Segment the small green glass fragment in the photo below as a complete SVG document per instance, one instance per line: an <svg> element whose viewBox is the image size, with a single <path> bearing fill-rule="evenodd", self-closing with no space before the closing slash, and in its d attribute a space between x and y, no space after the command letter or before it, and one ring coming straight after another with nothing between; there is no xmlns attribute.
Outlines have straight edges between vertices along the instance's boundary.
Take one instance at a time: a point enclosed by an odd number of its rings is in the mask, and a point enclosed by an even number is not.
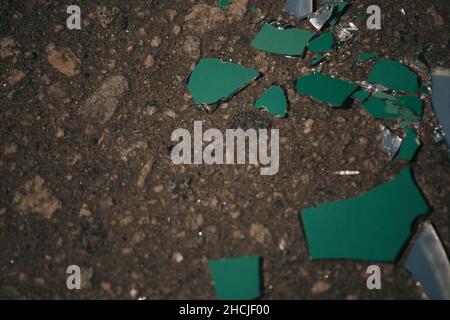
<svg viewBox="0 0 450 320"><path fill-rule="evenodd" d="M257 12L257 8L255 6L251 6L250 8L250 12L252 13L256 13Z"/></svg>
<svg viewBox="0 0 450 320"><path fill-rule="evenodd" d="M398 96L396 100L396 104L400 106L405 107L409 109L414 112L414 114L421 118L423 113L423 103L421 99L415 96L405 95L403 96Z"/></svg>
<svg viewBox="0 0 450 320"><path fill-rule="evenodd" d="M363 102L370 96L370 92L366 90L358 90L360 91L356 91L352 96L352 98L361 102Z"/></svg>
<svg viewBox="0 0 450 320"><path fill-rule="evenodd" d="M284 91L281 87L277 86L270 86L263 94L255 103L255 107L258 109L262 108L266 109L269 114L283 118L286 116L287 107L287 103L286 96Z"/></svg>
<svg viewBox="0 0 450 320"><path fill-rule="evenodd" d="M365 110L369 112L374 118L379 119L394 119L399 118L399 114L392 113L385 111L385 105L386 107L385 101L381 99L373 96L368 98L368 100L363 103L362 106Z"/></svg>
<svg viewBox="0 0 450 320"><path fill-rule="evenodd" d="M379 53L362 53L357 56L357 61L360 62L364 62L372 59L379 56Z"/></svg>
<svg viewBox="0 0 450 320"><path fill-rule="evenodd" d="M224 8L230 5L232 1L230 0L218 0L219 4L220 9L221 8Z"/></svg>
<svg viewBox="0 0 450 320"><path fill-rule="evenodd" d="M403 128L408 127L411 123L410 121L406 120L402 121L398 124Z"/></svg>
<svg viewBox="0 0 450 320"><path fill-rule="evenodd" d="M406 136L403 141L400 147L397 157L401 160L412 160L414 157L417 151L420 146L420 142L418 141L417 137L412 128L408 128L406 134Z"/></svg>
<svg viewBox="0 0 450 320"><path fill-rule="evenodd" d="M343 80L339 80L320 73L316 73L309 75L297 78L296 89L298 93L304 94L312 97L320 101L336 106L341 106L345 101L356 89L357 85Z"/></svg>
<svg viewBox="0 0 450 320"><path fill-rule="evenodd" d="M419 118L412 110L407 107L402 106L393 101L387 100L385 103L384 112L398 116L396 117L410 122L418 121L420 119Z"/></svg>
<svg viewBox="0 0 450 320"><path fill-rule="evenodd" d="M429 53L427 52L431 51L431 45L429 44L427 44L423 46L421 50L421 53L424 54Z"/></svg>
<svg viewBox="0 0 450 320"><path fill-rule="evenodd" d="M259 72L250 68L246 68L231 62L224 62L214 58L203 58L195 67L190 76L188 82L188 89L192 95L197 105L206 104L213 104L236 93L242 89L252 81L259 77Z"/></svg>
<svg viewBox="0 0 450 320"><path fill-rule="evenodd" d="M422 84L421 89L422 94L427 95L429 95L429 91L427 86L424 84Z"/></svg>
<svg viewBox="0 0 450 320"><path fill-rule="evenodd" d="M351 4L347 2L339 2L334 4L333 11L331 18L327 21L333 26L336 25L338 23L341 16L344 12L346 8Z"/></svg>
<svg viewBox="0 0 450 320"><path fill-rule="evenodd" d="M421 99L417 97L408 95L399 96L395 96L388 94L384 92L378 91L373 94L374 97L384 100L385 105L385 111L390 110L389 112L400 116L406 119L413 121L419 120L422 116L423 110L423 104Z"/></svg>
<svg viewBox="0 0 450 320"><path fill-rule="evenodd" d="M411 228L417 217L427 212L429 208L423 196L413 180L410 166L407 167L393 180L380 185L361 195L348 199L333 201L314 207L302 210L300 215L305 231L311 259L345 259L392 262L397 258L411 234Z"/></svg>
<svg viewBox="0 0 450 320"><path fill-rule="evenodd" d="M315 33L298 28L280 29L266 23L252 41L251 44L254 48L275 54L295 56L301 56L304 54L307 43L315 34Z"/></svg>
<svg viewBox="0 0 450 320"><path fill-rule="evenodd" d="M313 52L327 52L332 51L334 44L334 37L332 32L326 32L311 41L308 45L308 50L312 51Z"/></svg>
<svg viewBox="0 0 450 320"><path fill-rule="evenodd" d="M383 85L388 88L394 90L415 93L418 91L418 78L416 74L405 66L397 61L380 58L376 62L371 71L368 79L370 83L375 84L379 84Z"/></svg>
<svg viewBox="0 0 450 320"><path fill-rule="evenodd" d="M214 285L217 298L223 300L246 300L255 299L260 296L260 258L256 256L243 256L243 257L215 260L209 260L208 262Z"/></svg>
<svg viewBox="0 0 450 320"><path fill-rule="evenodd" d="M324 56L320 54L316 54L313 59L312 59L308 65L311 67L312 67L324 61L325 59L325 57Z"/></svg>
<svg viewBox="0 0 450 320"><path fill-rule="evenodd" d="M360 21L365 20L365 16L360 14L358 14L353 17Z"/></svg>
<svg viewBox="0 0 450 320"><path fill-rule="evenodd" d="M396 97L387 93L381 91L377 91L372 95L375 97L380 99L396 101Z"/></svg>

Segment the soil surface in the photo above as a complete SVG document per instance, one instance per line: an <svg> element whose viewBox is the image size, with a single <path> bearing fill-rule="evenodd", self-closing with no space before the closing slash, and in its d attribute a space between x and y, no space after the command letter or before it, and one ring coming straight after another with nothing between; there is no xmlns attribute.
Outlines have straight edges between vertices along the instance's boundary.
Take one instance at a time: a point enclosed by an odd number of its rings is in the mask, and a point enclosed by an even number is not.
<svg viewBox="0 0 450 320"><path fill-rule="evenodd" d="M290 58L268 54L252 48L250 42L264 23L276 19L313 31L307 20L299 22L281 9L285 1L234 0L231 7L219 9L216 1L118 1L76 1L81 8L82 30L69 30L66 25L68 1L27 0L19 1L5 0L0 6L0 298L98 299L215 299L215 294L207 263L211 259L248 255L262 256L263 291L261 299L422 299L422 290L403 266L404 254L395 264L381 263L382 290L368 290L366 285L368 261L310 261L298 212L305 208L333 200L355 196L395 177L408 163L400 160L389 161L382 147L379 125L383 123L400 135L405 131L395 122L375 120L356 102L344 108L333 108L295 92L295 78L312 72L308 64L315 54L308 52L304 58ZM423 47L429 44L431 49L424 56L429 66L450 67L449 1L411 0L379 1L382 17L382 30L367 30L365 9L375 1L354 1L341 20L341 24L352 20L359 28L353 37L327 55L322 72L349 81L365 81L373 63L356 64L356 55L365 52L379 52L385 57L400 60L418 73L423 84L430 86L428 70L416 62ZM252 165L173 165L170 156L172 147L171 132L177 128L185 128L192 132L194 120L203 120L203 128L280 128L280 170L275 176L261 176L259 167ZM450 164L447 145L434 143L434 130L437 125L429 96L424 96L424 119L415 125L422 147L412 164L415 180L432 208L429 215L447 251L449 250ZM258 69L264 75L211 113L198 109L186 88L187 77L200 57L216 57ZM288 117L281 120L253 107L254 101L272 82L285 87L289 101ZM82 268L82 290L66 289L66 267L74 264ZM339 170L360 170L357 176L339 176L332 173Z"/></svg>

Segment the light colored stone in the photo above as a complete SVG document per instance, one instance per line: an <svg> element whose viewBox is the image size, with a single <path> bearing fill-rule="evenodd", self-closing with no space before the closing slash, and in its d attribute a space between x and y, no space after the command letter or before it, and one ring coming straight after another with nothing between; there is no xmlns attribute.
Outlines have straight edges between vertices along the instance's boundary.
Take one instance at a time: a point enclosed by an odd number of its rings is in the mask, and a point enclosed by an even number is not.
<svg viewBox="0 0 450 320"><path fill-rule="evenodd" d="M153 47L159 47L161 45L162 41L160 37L159 36L155 36L151 41L150 45Z"/></svg>
<svg viewBox="0 0 450 320"><path fill-rule="evenodd" d="M44 185L45 180L38 175L26 182L22 188L15 193L13 200L18 210L22 213L30 213L28 212L39 214L47 219L51 219L56 211L62 207L61 202L55 197L51 193Z"/></svg>
<svg viewBox="0 0 450 320"><path fill-rule="evenodd" d="M56 47L52 42L46 48L48 62L57 70L66 76L71 77L79 73L79 63L78 59L69 48L64 48Z"/></svg>
<svg viewBox="0 0 450 320"><path fill-rule="evenodd" d="M153 160L148 160L142 168L139 175L137 182L137 187L142 189L143 188L145 187L145 183L150 173L153 166Z"/></svg>
<svg viewBox="0 0 450 320"><path fill-rule="evenodd" d="M105 80L97 90L88 97L80 109L83 115L90 118L94 122L105 124L110 120L116 111L122 98L128 90L128 82L124 76L120 75L116 75Z"/></svg>
<svg viewBox="0 0 450 320"><path fill-rule="evenodd" d="M303 133L307 134L311 133L313 127L314 121L313 119L307 119L304 123L304 129Z"/></svg>
<svg viewBox="0 0 450 320"><path fill-rule="evenodd" d="M153 55L149 55L151 54L147 55L145 59L144 60L144 67L147 69L151 68L154 64L154 59Z"/></svg>
<svg viewBox="0 0 450 320"><path fill-rule="evenodd" d="M19 70L13 69L12 69L8 77L8 81L7 79L9 85L12 86L18 83L24 79L26 75L25 74L25 73Z"/></svg>
<svg viewBox="0 0 450 320"><path fill-rule="evenodd" d="M263 244L271 239L271 235L268 229L261 224L257 223L253 223L250 227L249 233L252 238L256 241L261 244Z"/></svg>
<svg viewBox="0 0 450 320"><path fill-rule="evenodd" d="M184 259L183 255L179 252L175 252L172 257L175 262L180 263L184 260Z"/></svg>
<svg viewBox="0 0 450 320"><path fill-rule="evenodd" d="M320 280L315 283L311 289L311 292L315 295L321 294L327 292L331 287L331 285L327 282Z"/></svg>
<svg viewBox="0 0 450 320"><path fill-rule="evenodd" d="M189 58L193 59L197 59L200 57L201 53L201 40L197 37L192 35L188 35L185 40L183 44L183 52L187 54Z"/></svg>
<svg viewBox="0 0 450 320"><path fill-rule="evenodd" d="M5 156L13 155L13 154L17 153L18 149L18 145L15 143L11 143L4 147L3 154Z"/></svg>

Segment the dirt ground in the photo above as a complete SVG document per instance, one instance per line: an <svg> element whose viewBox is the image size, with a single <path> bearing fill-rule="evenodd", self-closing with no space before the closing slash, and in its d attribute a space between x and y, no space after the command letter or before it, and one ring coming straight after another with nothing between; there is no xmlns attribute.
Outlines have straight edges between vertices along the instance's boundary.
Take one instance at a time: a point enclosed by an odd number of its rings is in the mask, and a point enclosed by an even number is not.
<svg viewBox="0 0 450 320"><path fill-rule="evenodd" d="M379 126L382 122L398 133L402 132L396 122L375 120L355 102L348 108L334 109L295 92L295 78L310 72L311 52L303 58L291 59L262 52L251 47L250 42L265 22L280 18L294 25L314 31L307 21L299 22L281 10L285 1L234 0L235 4L225 10L217 7L216 1L150 1L91 1L5 0L0 5L0 298L98 299L214 299L215 295L206 260L244 255L262 256L263 299L422 299L422 290L402 265L403 255L396 264L382 263L382 290L366 289L366 267L372 263L360 261L311 261L298 215L300 210L323 202L355 196L393 178L408 163L400 160L389 161L382 148ZM432 45L425 57L429 65L450 67L450 3L446 1L417 0L361 1L353 3L340 22L354 21L361 29L342 46L327 56L322 72L350 81L366 80L373 62L355 64L356 55L365 52L380 52L383 56L402 61L420 75L423 84L430 85L427 71L414 64L424 45ZM204 121L203 128L280 128L280 170L275 176L261 176L259 168L252 165L177 166L171 163L171 132L177 128L192 130L195 119ZM423 146L412 164L415 179L432 209L429 216L449 252L450 164L447 145L434 143L435 116L427 95L423 121L415 125ZM257 69L265 75L210 114L196 107L186 88L187 77L200 57L217 57ZM289 101L288 118L274 118L253 107L255 99L272 83L285 86ZM382 30L368 30L364 22L356 19L370 4L378 4L382 11ZM81 266L83 290L66 289L66 267L73 264ZM66 29L67 6L72 4L81 6L82 30ZM338 170L359 170L362 174L354 176L337 176L332 173Z"/></svg>

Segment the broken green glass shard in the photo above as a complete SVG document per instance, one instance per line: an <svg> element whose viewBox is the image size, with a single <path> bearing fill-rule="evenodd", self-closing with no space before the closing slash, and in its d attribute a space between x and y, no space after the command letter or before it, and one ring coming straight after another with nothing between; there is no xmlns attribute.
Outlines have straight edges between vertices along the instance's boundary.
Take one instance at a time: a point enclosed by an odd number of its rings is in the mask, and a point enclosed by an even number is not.
<svg viewBox="0 0 450 320"><path fill-rule="evenodd" d="M255 105L256 109L265 108L269 114L283 118L286 116L287 108L287 103L286 96L284 91L281 87L277 86L271 86L266 90L260 98L256 100Z"/></svg>
<svg viewBox="0 0 450 320"><path fill-rule="evenodd" d="M352 98L358 101L363 102L370 96L370 92L366 90L358 90L360 91L356 91L352 96Z"/></svg>
<svg viewBox="0 0 450 320"><path fill-rule="evenodd" d="M260 258L256 256L245 256L233 258L216 260L209 260L208 262L214 285L217 298L223 300L246 300L255 299L260 296Z"/></svg>
<svg viewBox="0 0 450 320"><path fill-rule="evenodd" d="M414 157L417 151L420 146L420 143L417 137L412 128L408 128L406 134L406 136L403 141L398 152L398 158L401 160L412 160Z"/></svg>
<svg viewBox="0 0 450 320"><path fill-rule="evenodd" d="M325 59L325 57L324 56L320 54L316 54L313 59L312 59L308 65L311 67L315 66L320 63L324 61Z"/></svg>
<svg viewBox="0 0 450 320"><path fill-rule="evenodd" d="M409 165L393 180L380 185L364 194L348 199L334 201L310 208L302 210L300 217L303 223L311 259L345 259L392 262L396 259L410 236L413 223L418 216L427 213L429 208L423 196L414 182Z"/></svg>
<svg viewBox="0 0 450 320"><path fill-rule="evenodd" d="M412 110L407 107L402 106L397 103L397 101L393 101L387 100L385 103L384 111L389 114L396 115L398 119L402 119L406 121L408 122L406 123L417 121L419 120L419 118Z"/></svg>
<svg viewBox="0 0 450 320"><path fill-rule="evenodd" d="M309 42L308 46L308 50L312 51L313 52L327 52L332 51L334 44L334 37L332 32L326 32Z"/></svg>
<svg viewBox="0 0 450 320"><path fill-rule="evenodd" d="M220 8L224 8L230 5L232 1L230 0L218 0L219 6Z"/></svg>
<svg viewBox="0 0 450 320"><path fill-rule="evenodd" d="M450 264L447 255L435 229L429 221L426 221L423 226L408 255L404 266L410 271L416 281L419 281L428 298L436 300L450 300Z"/></svg>
<svg viewBox="0 0 450 320"><path fill-rule="evenodd" d="M385 105L386 107L385 101L381 99L373 96L368 98L368 100L363 103L362 106L365 110L369 112L374 118L379 119L395 119L399 118L399 114L392 113L385 111Z"/></svg>
<svg viewBox="0 0 450 320"><path fill-rule="evenodd" d="M384 92L375 92L373 96L380 99L385 100L386 105L385 110L391 108L392 112L403 116L403 118L413 121L417 120L422 117L423 111L423 104L421 99L415 96L405 95L399 96L395 96L388 94Z"/></svg>
<svg viewBox="0 0 450 320"><path fill-rule="evenodd" d="M379 56L379 53L375 53L369 52L371 53L363 53L358 55L357 57L357 61L360 62L364 62L372 59Z"/></svg>
<svg viewBox="0 0 450 320"><path fill-rule="evenodd" d="M224 62L214 58L203 58L195 67L190 76L188 82L188 89L192 95L197 105L208 104L214 104L225 98L229 97L241 90L260 75L258 71L250 68L246 68L231 62Z"/></svg>
<svg viewBox="0 0 450 320"><path fill-rule="evenodd" d="M373 95L374 97L379 98L385 100L390 100L395 101L396 99L396 97L392 95L385 92L380 91L376 91Z"/></svg>
<svg viewBox="0 0 450 320"><path fill-rule="evenodd" d="M414 114L421 118L423 113L423 103L421 99L415 96L412 96L407 95L403 96L400 96L396 97L396 104L403 107L407 108L414 112Z"/></svg>
<svg viewBox="0 0 450 320"><path fill-rule="evenodd" d="M371 71L369 75L368 81L373 84L380 84L390 89L398 91L402 91L406 92L417 93L418 89L418 78L416 74L405 66L399 62L391 60L380 58L376 62Z"/></svg>
<svg viewBox="0 0 450 320"><path fill-rule="evenodd" d="M328 22L333 26L337 24L338 23L340 18L346 9L350 4L351 3L345 2L337 2L339 3L335 3L333 7L333 11L331 17Z"/></svg>
<svg viewBox="0 0 450 320"><path fill-rule="evenodd" d="M297 56L301 56L304 54L306 45L315 33L304 30L303 29L295 28L280 29L269 24L265 24L253 40L251 44L254 48L268 52L281 55Z"/></svg>
<svg viewBox="0 0 450 320"><path fill-rule="evenodd" d="M324 102L334 106L342 106L347 98L357 89L357 85L343 80L336 79L320 73L315 73L310 75L304 76L297 79L296 89L298 93L304 94L312 97L322 102Z"/></svg>
<svg viewBox="0 0 450 320"><path fill-rule="evenodd" d="M399 97L395 97L391 95L382 92L378 92L373 95L367 99L362 105L362 107L377 119L402 119L407 121L407 123L412 122L419 120L419 116L412 110L417 106L409 108L411 101L407 98L405 99L406 96Z"/></svg>

